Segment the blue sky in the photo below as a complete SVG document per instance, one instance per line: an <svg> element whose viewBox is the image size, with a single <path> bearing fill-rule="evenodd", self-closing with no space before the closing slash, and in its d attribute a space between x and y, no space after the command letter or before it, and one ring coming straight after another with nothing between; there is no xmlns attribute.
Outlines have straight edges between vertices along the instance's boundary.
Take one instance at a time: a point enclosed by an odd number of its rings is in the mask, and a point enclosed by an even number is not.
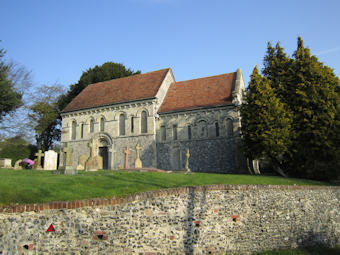
<svg viewBox="0 0 340 255"><path fill-rule="evenodd" d="M7 58L16 61L32 71L34 85L61 83L66 87L77 82L82 72L93 66L109 61L119 62L132 69L146 72L171 67L177 81L231 72L241 67L247 83L253 67L257 64L261 67L268 40L275 44L278 40L290 56L296 48L297 35L301 35L305 43L320 60L335 70L336 75L340 77L340 43L339 20L340 1L334 0L255 1L199 0L54 0L33 0L29 1L3 0L1 4L1 16L0 47L7 50Z"/></svg>

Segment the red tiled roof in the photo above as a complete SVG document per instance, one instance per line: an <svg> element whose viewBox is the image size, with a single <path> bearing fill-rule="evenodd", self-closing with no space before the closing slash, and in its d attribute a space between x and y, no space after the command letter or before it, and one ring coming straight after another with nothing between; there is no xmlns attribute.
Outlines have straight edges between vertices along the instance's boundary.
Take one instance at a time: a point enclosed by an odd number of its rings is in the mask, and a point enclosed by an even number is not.
<svg viewBox="0 0 340 255"><path fill-rule="evenodd" d="M155 96L166 75L170 68L157 71L116 79L89 85L66 106L63 112L66 112L90 108L122 102L131 101L138 99L150 98Z"/></svg>
<svg viewBox="0 0 340 255"><path fill-rule="evenodd" d="M215 106L231 104L232 102L232 91L233 85L235 81L236 76L236 72L214 76L191 80L179 82L172 83L169 88L166 96L158 112L169 112L179 110L186 110L210 106Z"/></svg>

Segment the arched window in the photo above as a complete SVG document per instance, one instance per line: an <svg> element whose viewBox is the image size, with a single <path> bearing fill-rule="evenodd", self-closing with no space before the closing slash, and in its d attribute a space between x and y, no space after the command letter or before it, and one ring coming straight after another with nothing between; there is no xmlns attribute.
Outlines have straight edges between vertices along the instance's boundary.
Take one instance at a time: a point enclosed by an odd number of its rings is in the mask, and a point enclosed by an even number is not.
<svg viewBox="0 0 340 255"><path fill-rule="evenodd" d="M84 125L82 122L81 127L81 138L85 137L84 136Z"/></svg>
<svg viewBox="0 0 340 255"><path fill-rule="evenodd" d="M134 118L132 115L131 120L131 133L134 133Z"/></svg>
<svg viewBox="0 0 340 255"><path fill-rule="evenodd" d="M72 140L75 140L76 138L76 130L77 124L75 120L72 122Z"/></svg>
<svg viewBox="0 0 340 255"><path fill-rule="evenodd" d="M119 135L121 136L125 135L125 116L122 112L122 114L120 114L119 119Z"/></svg>
<svg viewBox="0 0 340 255"><path fill-rule="evenodd" d="M173 125L173 140L177 140L177 125Z"/></svg>
<svg viewBox="0 0 340 255"><path fill-rule="evenodd" d="M219 125L217 121L215 124L215 131L216 137L219 137Z"/></svg>
<svg viewBox="0 0 340 255"><path fill-rule="evenodd" d="M191 126L189 124L188 129L188 139L191 140L192 138Z"/></svg>
<svg viewBox="0 0 340 255"><path fill-rule="evenodd" d="M206 121L202 120L198 122L198 133L199 137L203 138L208 136L207 129L207 125Z"/></svg>
<svg viewBox="0 0 340 255"><path fill-rule="evenodd" d="M166 140L166 130L165 126L161 126L161 130L160 128L161 134L161 140L164 141Z"/></svg>
<svg viewBox="0 0 340 255"><path fill-rule="evenodd" d="M103 132L104 132L105 128L105 119L103 116L100 120L100 131Z"/></svg>
<svg viewBox="0 0 340 255"><path fill-rule="evenodd" d="M147 133L147 113L146 111L142 111L141 116L141 133Z"/></svg>
<svg viewBox="0 0 340 255"><path fill-rule="evenodd" d="M94 119L91 119L90 122L90 133L93 133L94 131Z"/></svg>
<svg viewBox="0 0 340 255"><path fill-rule="evenodd" d="M227 135L228 137L232 137L233 135L233 121L231 119L227 119L226 125L227 131Z"/></svg>

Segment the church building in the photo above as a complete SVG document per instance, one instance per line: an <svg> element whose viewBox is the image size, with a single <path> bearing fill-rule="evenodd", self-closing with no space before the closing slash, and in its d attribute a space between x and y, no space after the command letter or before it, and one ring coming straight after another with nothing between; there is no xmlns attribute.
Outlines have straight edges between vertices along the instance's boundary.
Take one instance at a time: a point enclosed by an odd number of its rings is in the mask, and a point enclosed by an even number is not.
<svg viewBox="0 0 340 255"><path fill-rule="evenodd" d="M91 153L102 156L104 169L120 169L124 167L124 151L127 147L130 152L128 156L128 168L135 168L136 150L136 144L140 145L140 157L143 167L170 170L181 170L185 169L186 153L188 148L190 152L189 167L193 172L213 172L236 173L244 169L243 158L239 148L240 136L240 114L237 107L242 103L242 96L245 88L242 73L240 69L235 72L185 81L176 82L172 70L170 68L92 84L88 86L66 106L62 113L62 123L61 146L72 148L72 166L76 168L81 157L89 157ZM89 142L96 142L95 150L91 152Z"/></svg>

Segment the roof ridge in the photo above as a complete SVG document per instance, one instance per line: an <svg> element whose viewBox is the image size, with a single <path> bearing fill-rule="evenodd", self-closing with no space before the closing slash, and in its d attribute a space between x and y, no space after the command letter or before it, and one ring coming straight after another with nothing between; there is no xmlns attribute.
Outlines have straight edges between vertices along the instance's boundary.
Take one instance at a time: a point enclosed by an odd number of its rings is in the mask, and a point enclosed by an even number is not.
<svg viewBox="0 0 340 255"><path fill-rule="evenodd" d="M222 74L209 76L198 78L197 78L186 80L174 82L177 83L186 82L191 81L203 79L210 78L212 78L225 75L234 74L237 72L229 72L231 73L226 73Z"/></svg>
<svg viewBox="0 0 340 255"><path fill-rule="evenodd" d="M156 70L157 71L152 71L144 73L136 74L128 76L123 77L115 78L108 80L94 83L90 84L87 86L86 87L92 86L95 85L109 82L115 80L115 81L118 80L126 78L129 78L137 76L149 74L151 73L163 71L171 69L172 68L162 68L164 69Z"/></svg>

